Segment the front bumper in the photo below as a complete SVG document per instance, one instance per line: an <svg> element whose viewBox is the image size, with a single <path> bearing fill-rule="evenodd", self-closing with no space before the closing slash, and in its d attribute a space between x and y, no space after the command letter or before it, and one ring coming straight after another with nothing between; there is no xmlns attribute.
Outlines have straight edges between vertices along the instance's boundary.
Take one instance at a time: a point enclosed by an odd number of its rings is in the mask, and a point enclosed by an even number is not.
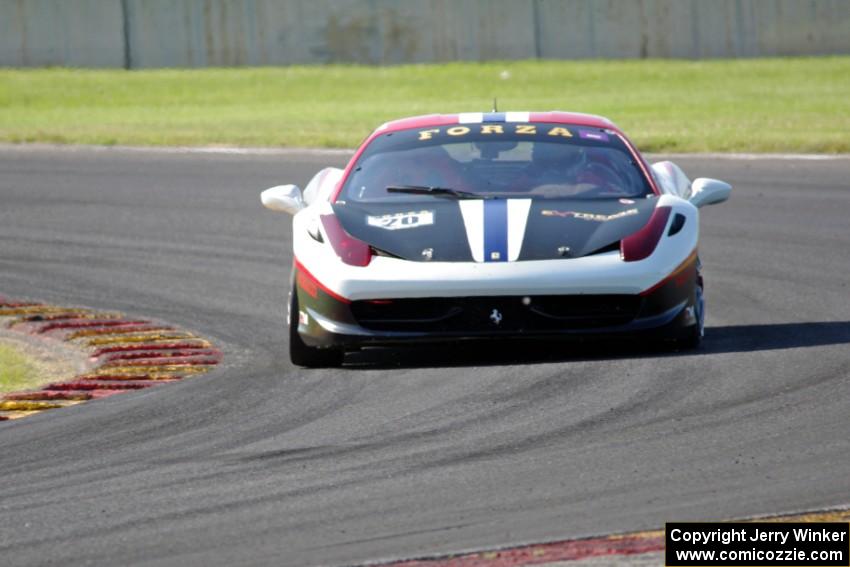
<svg viewBox="0 0 850 567"><path fill-rule="evenodd" d="M696 299L697 261L695 253L676 270L658 284L643 293L624 294L500 295L445 297L366 299L351 301L319 286L311 285L299 266L294 267L294 279L300 313L291 315L299 321L299 333L306 344L316 347L340 347L347 348L492 338L512 339L595 338L615 338L629 336L671 338L683 328L698 324L693 314Z"/></svg>

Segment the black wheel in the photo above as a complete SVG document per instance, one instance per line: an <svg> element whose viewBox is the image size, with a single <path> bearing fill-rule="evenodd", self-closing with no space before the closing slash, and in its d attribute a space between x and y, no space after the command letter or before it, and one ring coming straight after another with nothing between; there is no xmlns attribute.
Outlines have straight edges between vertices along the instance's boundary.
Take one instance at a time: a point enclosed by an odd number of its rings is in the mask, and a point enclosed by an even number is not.
<svg viewBox="0 0 850 567"><path fill-rule="evenodd" d="M704 327L705 307L703 295L703 287L701 277L695 289L694 316L697 323L683 330L675 342L677 348L681 350L689 350L698 348L704 335Z"/></svg>
<svg viewBox="0 0 850 567"><path fill-rule="evenodd" d="M293 289L290 294L290 306L288 315L289 337L289 352L292 363L299 366L310 368L338 367L343 364L344 353L342 349L330 347L326 348L311 347L302 340L298 331L299 310L296 290Z"/></svg>

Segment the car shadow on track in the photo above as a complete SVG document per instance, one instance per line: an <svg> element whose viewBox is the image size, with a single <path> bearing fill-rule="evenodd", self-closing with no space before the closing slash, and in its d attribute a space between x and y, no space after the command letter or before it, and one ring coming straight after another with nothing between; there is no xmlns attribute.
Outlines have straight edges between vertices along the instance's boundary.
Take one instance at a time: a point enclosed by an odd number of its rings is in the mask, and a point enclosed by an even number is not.
<svg viewBox="0 0 850 567"><path fill-rule="evenodd" d="M706 339L698 354L714 354L786 349L846 344L850 344L850 321L792 323L714 327L706 329Z"/></svg>
<svg viewBox="0 0 850 567"><path fill-rule="evenodd" d="M737 353L845 344L850 344L850 321L826 322L793 323L707 327L705 339L698 350L677 351L665 345L634 340L581 342L569 341L530 341L517 340L463 341L445 345L421 345L413 347L371 348L347 354L346 367L352 369L455 367L550 363L632 358L692 356Z"/></svg>

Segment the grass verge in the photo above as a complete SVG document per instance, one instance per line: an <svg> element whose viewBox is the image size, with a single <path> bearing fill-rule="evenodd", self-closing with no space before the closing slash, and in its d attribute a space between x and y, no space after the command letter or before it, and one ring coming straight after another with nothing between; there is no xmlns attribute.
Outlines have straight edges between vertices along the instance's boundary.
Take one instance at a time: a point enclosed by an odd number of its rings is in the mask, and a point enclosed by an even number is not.
<svg viewBox="0 0 850 567"><path fill-rule="evenodd" d="M9 392L28 389L37 386L40 382L36 365L32 362L30 358L14 346L0 342L0 393Z"/></svg>
<svg viewBox="0 0 850 567"><path fill-rule="evenodd" d="M0 70L0 141L140 145L200 145L354 147L374 128L388 119L424 113L490 110L493 98L498 97L500 110L571 110L602 114L616 121L644 151L731 152L850 152L850 57L823 57L694 61L665 60L607 61L537 61L414 65L391 67L341 66L136 71L47 69L31 70Z"/></svg>

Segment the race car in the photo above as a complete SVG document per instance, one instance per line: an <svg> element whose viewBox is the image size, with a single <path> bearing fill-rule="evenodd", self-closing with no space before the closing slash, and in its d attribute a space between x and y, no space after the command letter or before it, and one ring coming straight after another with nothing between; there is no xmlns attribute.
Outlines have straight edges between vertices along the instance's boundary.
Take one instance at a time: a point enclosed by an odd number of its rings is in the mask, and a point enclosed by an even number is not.
<svg viewBox="0 0 850 567"><path fill-rule="evenodd" d="M732 186L707 177L692 181L671 161L649 165L621 130L605 117L567 112L493 112L420 116L384 123L364 141L344 170L327 167L316 174L302 192L295 184L273 187L260 194L266 208L292 214L294 256L288 308L289 348L292 362L305 368L342 365L346 351L367 347L491 338L535 339L643 336L668 342L678 348L697 348L704 333L705 306L698 254L699 207L727 200Z"/></svg>

